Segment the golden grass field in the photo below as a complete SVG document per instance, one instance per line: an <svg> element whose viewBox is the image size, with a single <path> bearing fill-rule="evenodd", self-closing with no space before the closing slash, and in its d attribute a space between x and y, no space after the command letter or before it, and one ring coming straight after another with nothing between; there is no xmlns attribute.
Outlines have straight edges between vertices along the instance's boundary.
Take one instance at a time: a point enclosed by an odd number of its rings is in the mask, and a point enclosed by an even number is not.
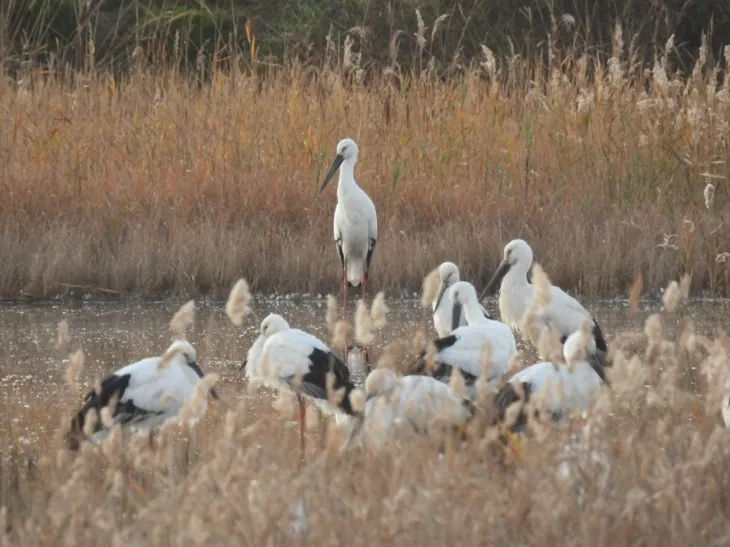
<svg viewBox="0 0 730 547"><path fill-rule="evenodd" d="M587 57L553 59L550 66L524 58L501 63L487 52L481 67L465 69L446 82L424 75L382 76L364 85L350 82L346 63L314 70L296 66L259 75L244 71L214 72L207 83L164 68L144 67L118 81L94 71L69 81L28 73L17 86L0 86L0 138L2 185L0 200L0 296L38 298L67 292L75 286L138 295L223 293L238 276L246 276L256 291L329 293L341 280L331 229L336 193L332 186L317 200L314 195L342 137L354 137L361 149L355 177L375 202L379 217L379 241L371 273L372 290L416 291L424 274L443 260L453 260L480 289L492 273L506 241L520 236L529 242L557 285L589 295L623 295L638 271L643 273L646 286L654 291L687 271L693 271L693 289L725 293L730 283L729 197L730 75L712 86L724 61L713 68L701 57L692 75L667 74L664 56L645 71L631 63L617 34L614 56L603 70Z"/></svg>
<svg viewBox="0 0 730 547"><path fill-rule="evenodd" d="M78 405L80 395L99 370L94 364L84 372L73 354L80 349L94 361L131 348L117 333L102 352L86 332L59 325L58 333L35 333L36 342L48 357L50 371L55 361L66 370L67 386L35 385L32 389L48 389L48 399L24 409L5 407L0 502L0 545L367 545L396 543L478 545L724 545L729 539L727 483L730 440L719 412L728 366L728 342L721 323L704 336L680 306L683 295L676 285L665 293L664 309L647 317L643 332L615 332L611 338L614 363L610 370L611 390L604 388L594 410L573 420L568 430L556 430L532 419L525 438L503 450L494 440L495 429L486 427L492 394L481 394L478 402L485 412L469 427L469 440L462 445L447 444L440 456L441 437L398 436L382 448L343 448L346 432L330 424L322 438L316 420L309 421L307 464L299 468L296 410L283 399L239 398L240 393L256 393L240 377L223 375L216 385L223 402L210 403L208 412L195 428L173 424L163 427L150 450L146 435L132 438L117 431L101 446L85 445L78 454L69 453L62 445L65 419ZM208 359L213 351L237 361L247 348L235 343L213 348L203 339ZM29 450L11 435L26 434L30 427L42 432ZM128 343L145 346L156 334L147 332ZM216 332L235 328L209 322ZM630 309L643 308L635 293ZM195 318L190 315L178 331L184 331Z"/></svg>

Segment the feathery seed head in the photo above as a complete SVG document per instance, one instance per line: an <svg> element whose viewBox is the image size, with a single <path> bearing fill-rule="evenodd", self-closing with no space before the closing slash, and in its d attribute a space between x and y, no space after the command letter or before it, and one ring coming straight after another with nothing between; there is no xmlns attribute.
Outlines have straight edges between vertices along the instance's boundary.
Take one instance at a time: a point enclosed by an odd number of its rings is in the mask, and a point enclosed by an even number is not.
<svg viewBox="0 0 730 547"><path fill-rule="evenodd" d="M662 325L661 318L659 314L653 314L646 319L644 331L646 335L650 342L659 343L662 339Z"/></svg>
<svg viewBox="0 0 730 547"><path fill-rule="evenodd" d="M87 438L92 436L95 431L98 421L99 417L96 408L92 408L88 410L85 416L85 421L83 429L83 433Z"/></svg>
<svg viewBox="0 0 730 547"><path fill-rule="evenodd" d="M185 332L192 324L195 318L195 304L194 300L190 300L182 306L179 309L174 315L170 323L170 330L177 335L183 336Z"/></svg>
<svg viewBox="0 0 730 547"><path fill-rule="evenodd" d="M386 368L378 368L370 373L366 379L365 384L365 391L367 396L384 395L391 393L397 388L399 382L398 378L394 372Z"/></svg>
<svg viewBox="0 0 730 547"><path fill-rule="evenodd" d="M385 303L384 291L381 291L377 293L372 305L371 314L373 327L376 331L384 328L387 324L387 315L389 311L389 307Z"/></svg>
<svg viewBox="0 0 730 547"><path fill-rule="evenodd" d="M352 326L348 321L344 320L338 320L335 326L334 333L332 340L333 347L338 348L345 348L347 339L352 331Z"/></svg>
<svg viewBox="0 0 730 547"><path fill-rule="evenodd" d="M357 388L352 390L348 396L349 397L350 405L354 412L361 413L364 411L366 400L366 394L361 388Z"/></svg>
<svg viewBox="0 0 730 547"><path fill-rule="evenodd" d="M114 423L114 414L117 402L116 400L110 402L101 409L101 419L102 423L105 428L109 428L113 427Z"/></svg>
<svg viewBox="0 0 730 547"><path fill-rule="evenodd" d="M225 309L227 315L231 321L236 326L241 326L246 315L251 311L248 304L251 297L248 284L244 278L240 278L234 285L229 294Z"/></svg>
<svg viewBox="0 0 730 547"><path fill-rule="evenodd" d="M358 300L355 323L355 339L358 344L365 346L369 346L374 341L373 322L366 304L363 300Z"/></svg>
<svg viewBox="0 0 730 547"><path fill-rule="evenodd" d="M439 287L441 280L440 271L440 267L437 267L427 274L427 276L423 279L420 304L423 308L427 308L433 304L438 294Z"/></svg>
<svg viewBox="0 0 730 547"><path fill-rule="evenodd" d="M539 308L543 310L547 310L551 299L550 287L551 283L549 278L539 263L534 263L532 270L532 282L535 288L535 300Z"/></svg>

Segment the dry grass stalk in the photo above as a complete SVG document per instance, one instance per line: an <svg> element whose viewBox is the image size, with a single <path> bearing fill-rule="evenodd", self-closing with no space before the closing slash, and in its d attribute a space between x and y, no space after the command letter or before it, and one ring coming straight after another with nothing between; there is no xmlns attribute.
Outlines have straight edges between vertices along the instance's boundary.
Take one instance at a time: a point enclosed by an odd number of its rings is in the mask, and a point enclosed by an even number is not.
<svg viewBox="0 0 730 547"><path fill-rule="evenodd" d="M85 356L82 350L79 349L69 355L68 363L66 371L66 382L70 389L75 393L77 393L79 388L78 383L79 377L84 367Z"/></svg>
<svg viewBox="0 0 730 547"><path fill-rule="evenodd" d="M193 324L195 317L195 303L193 299L182 305L172 318L170 324L170 329L172 333L179 336L183 336L186 330Z"/></svg>
<svg viewBox="0 0 730 547"><path fill-rule="evenodd" d="M70 338L68 321L64 319L58 323L57 338L57 344L56 346L58 350L64 353L68 352L68 346Z"/></svg>
<svg viewBox="0 0 730 547"><path fill-rule="evenodd" d="M632 285L629 292L629 299L628 303L629 313L632 316L639 312L639 304L641 296L644 287L643 282L643 275L640 271L636 276Z"/></svg>
<svg viewBox="0 0 730 547"><path fill-rule="evenodd" d="M334 337L335 329L337 324L339 313L338 305L337 300L333 295L329 294L327 296L327 302L326 323L330 336Z"/></svg>
<svg viewBox="0 0 730 547"><path fill-rule="evenodd" d="M466 390L465 381L461 372L458 368L454 367L452 371L449 384L449 388L453 394L459 397L466 397Z"/></svg>
<svg viewBox="0 0 730 547"><path fill-rule="evenodd" d="M233 324L237 326L241 326L246 315L251 311L248 305L251 297L247 281L242 277L234 285L229 294L225 309L227 315Z"/></svg>

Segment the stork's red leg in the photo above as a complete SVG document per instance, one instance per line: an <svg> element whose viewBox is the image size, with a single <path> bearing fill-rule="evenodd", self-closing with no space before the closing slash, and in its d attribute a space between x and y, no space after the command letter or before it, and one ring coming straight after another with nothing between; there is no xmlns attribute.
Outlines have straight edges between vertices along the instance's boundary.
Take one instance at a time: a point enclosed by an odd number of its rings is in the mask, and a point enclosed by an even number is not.
<svg viewBox="0 0 730 547"><path fill-rule="evenodd" d="M366 295L367 273L364 269L363 271L363 275L361 279L362 293L362 299L365 303ZM366 360L366 348L362 347L361 350L361 356L364 363Z"/></svg>
<svg viewBox="0 0 730 547"><path fill-rule="evenodd" d="M346 263L343 263L343 314L346 318L347 308L347 293L348 285L347 272Z"/></svg>
<svg viewBox="0 0 730 547"><path fill-rule="evenodd" d="M343 262L343 318L347 321L347 302L348 284L346 262ZM347 359L347 345L348 347L346 336L343 342L344 346L342 349L342 356L345 363Z"/></svg>
<svg viewBox="0 0 730 547"><path fill-rule="evenodd" d="M305 437L304 433L305 421L305 409L304 402L301 396L298 393L297 397L300 409L299 415L300 423L300 463L304 464L305 456Z"/></svg>

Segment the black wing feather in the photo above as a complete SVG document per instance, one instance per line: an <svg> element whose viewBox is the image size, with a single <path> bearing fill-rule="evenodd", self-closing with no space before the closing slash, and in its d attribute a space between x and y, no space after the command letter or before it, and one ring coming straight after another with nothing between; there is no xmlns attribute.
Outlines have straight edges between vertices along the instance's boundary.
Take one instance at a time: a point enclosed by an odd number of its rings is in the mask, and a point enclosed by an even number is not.
<svg viewBox="0 0 730 547"><path fill-rule="evenodd" d="M374 252L376 245L376 239L371 237L369 248L366 257L366 263L365 270L366 278L369 271L371 262Z"/></svg>
<svg viewBox="0 0 730 547"><path fill-rule="evenodd" d="M104 378L101 383L101 389L98 393L95 389L91 389L85 396L83 406L72 419L71 427L66 436L67 443L71 449L78 449L78 441L76 437L82 434L85 423L86 414L93 408L98 412L107 405L115 394L116 394L120 400L129 385L131 374L125 374L121 376L113 374ZM97 423L96 430L101 429L101 424ZM122 406L118 404L117 407Z"/></svg>
<svg viewBox="0 0 730 547"><path fill-rule="evenodd" d="M355 414L349 400L349 394L355 387L350 380L350 372L346 364L332 352L314 348L309 356L310 364L309 372L302 376L300 389L304 395L320 399L327 399L327 374L331 371L334 377L333 390L344 388L345 392L343 397L339 404L340 408L348 414ZM289 384L293 383L294 377L285 379Z"/></svg>

